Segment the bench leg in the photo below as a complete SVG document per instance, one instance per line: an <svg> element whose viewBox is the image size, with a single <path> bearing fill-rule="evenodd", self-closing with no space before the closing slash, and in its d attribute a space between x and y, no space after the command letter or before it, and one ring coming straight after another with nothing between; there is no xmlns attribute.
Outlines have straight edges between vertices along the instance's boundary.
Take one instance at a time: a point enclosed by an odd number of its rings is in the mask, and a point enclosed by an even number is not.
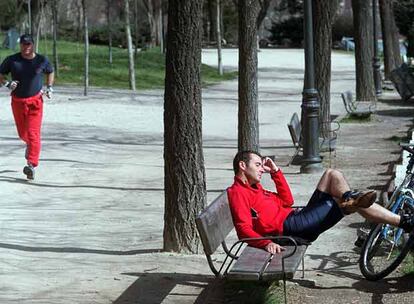
<svg viewBox="0 0 414 304"><path fill-rule="evenodd" d="M300 146L299 148L298 146L294 154L290 159L286 166L290 166L290 165L294 160L297 155L299 155Z"/></svg>
<svg viewBox="0 0 414 304"><path fill-rule="evenodd" d="M286 283L286 276L284 272L283 277L283 281L284 297L284 303L287 304L287 298Z"/></svg>
<svg viewBox="0 0 414 304"><path fill-rule="evenodd" d="M305 274L304 259L304 255L302 255L302 279L304 279Z"/></svg>

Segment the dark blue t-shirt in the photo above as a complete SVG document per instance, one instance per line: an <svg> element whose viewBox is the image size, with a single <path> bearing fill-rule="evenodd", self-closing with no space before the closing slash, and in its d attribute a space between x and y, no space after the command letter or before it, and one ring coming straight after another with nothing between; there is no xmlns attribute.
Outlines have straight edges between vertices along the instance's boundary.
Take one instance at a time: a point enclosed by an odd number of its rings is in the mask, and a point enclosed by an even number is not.
<svg viewBox="0 0 414 304"><path fill-rule="evenodd" d="M19 81L17 88L13 92L14 96L24 98L33 96L39 93L42 88L43 82L43 75L53 73L53 68L52 66L46 57L38 54L32 59L24 59L19 52L6 58L0 66L0 74L5 75L11 73L11 79Z"/></svg>

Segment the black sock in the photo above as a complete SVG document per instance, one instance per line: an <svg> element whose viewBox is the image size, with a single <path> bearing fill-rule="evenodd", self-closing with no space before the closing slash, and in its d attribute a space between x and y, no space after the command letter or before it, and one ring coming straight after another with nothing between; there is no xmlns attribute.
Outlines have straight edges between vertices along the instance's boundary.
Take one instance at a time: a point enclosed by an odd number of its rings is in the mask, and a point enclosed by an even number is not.
<svg viewBox="0 0 414 304"><path fill-rule="evenodd" d="M346 201L351 197L352 193L352 191L347 191L343 193L342 198Z"/></svg>

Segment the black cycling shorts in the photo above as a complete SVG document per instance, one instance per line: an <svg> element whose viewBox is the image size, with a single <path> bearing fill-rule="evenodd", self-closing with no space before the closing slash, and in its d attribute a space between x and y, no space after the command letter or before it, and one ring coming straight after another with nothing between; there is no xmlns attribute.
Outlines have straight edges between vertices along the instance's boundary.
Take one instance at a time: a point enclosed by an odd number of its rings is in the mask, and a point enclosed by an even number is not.
<svg viewBox="0 0 414 304"><path fill-rule="evenodd" d="M340 208L331 195L316 189L308 203L304 208L291 212L284 221L283 232L284 235L295 236L310 241L316 240L320 234L333 226L341 220L344 216Z"/></svg>

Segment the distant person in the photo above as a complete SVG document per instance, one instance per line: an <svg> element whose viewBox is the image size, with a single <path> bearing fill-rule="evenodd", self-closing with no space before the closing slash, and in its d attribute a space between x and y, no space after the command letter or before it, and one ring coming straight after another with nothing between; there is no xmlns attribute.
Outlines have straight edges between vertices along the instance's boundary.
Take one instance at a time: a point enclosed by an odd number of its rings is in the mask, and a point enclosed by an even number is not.
<svg viewBox="0 0 414 304"><path fill-rule="evenodd" d="M351 190L342 173L331 168L325 171L307 205L302 210L296 210L292 208L294 201L290 188L280 168L269 157L263 158L259 153L252 151L243 151L236 154L233 163L235 176L233 185L227 189L231 213L238 237L243 238L255 238L274 235L287 235L297 237L310 242L316 240L319 235L339 222L345 215L357 212L370 221L378 223L384 223L401 227L407 231L412 231L414 227L414 220L412 216L395 214L374 202L376 198L376 191L357 192ZM273 254L281 252L285 248L270 240L248 240L248 244L254 247L262 248ZM277 193L266 190L261 186L260 181L264 173L269 173L276 186Z"/></svg>
<svg viewBox="0 0 414 304"><path fill-rule="evenodd" d="M7 57L0 66L0 84L5 86L11 90L11 104L18 135L26 144L25 156L27 163L23 170L23 172L29 180L33 180L35 176L35 167L38 166L41 147L41 129L43 110L43 99L42 94L43 78L46 74L46 88L45 93L48 98L51 98L53 90L54 74L53 67L45 56L35 53L33 39L29 34L25 34L20 37L20 52ZM8 81L5 76L10 73L12 78Z"/></svg>

